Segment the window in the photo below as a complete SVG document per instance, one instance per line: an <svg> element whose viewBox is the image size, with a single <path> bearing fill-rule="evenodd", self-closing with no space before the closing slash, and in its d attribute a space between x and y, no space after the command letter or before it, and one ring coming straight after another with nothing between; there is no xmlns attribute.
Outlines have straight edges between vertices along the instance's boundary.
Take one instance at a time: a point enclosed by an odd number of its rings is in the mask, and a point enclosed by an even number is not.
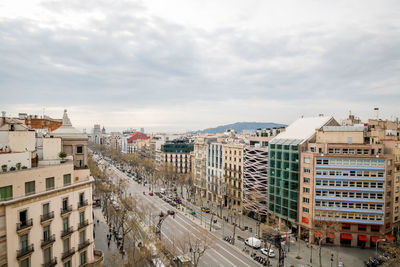
<svg viewBox="0 0 400 267"><path fill-rule="evenodd" d="M303 210L303 212L308 213L309 213L309 209L304 207L302 208Z"/></svg>
<svg viewBox="0 0 400 267"><path fill-rule="evenodd" d="M71 174L66 174L62 177L64 177L63 181L64 179L64 186L72 184L71 183Z"/></svg>
<svg viewBox="0 0 400 267"><path fill-rule="evenodd" d="M64 218L63 221L63 231L68 231L69 225L69 218L67 217L68 218Z"/></svg>
<svg viewBox="0 0 400 267"><path fill-rule="evenodd" d="M80 193L79 196L79 203L82 204L84 203L84 193Z"/></svg>
<svg viewBox="0 0 400 267"><path fill-rule="evenodd" d="M71 267L71 261L68 261L64 263L63 267Z"/></svg>
<svg viewBox="0 0 400 267"><path fill-rule="evenodd" d="M4 201L12 199L13 195L12 189L12 185L8 186L2 187L0 189L0 201Z"/></svg>
<svg viewBox="0 0 400 267"><path fill-rule="evenodd" d="M80 237L79 241L80 239L80 244L84 243L85 239L85 231L81 231L79 234L79 239Z"/></svg>
<svg viewBox="0 0 400 267"><path fill-rule="evenodd" d="M311 170L308 168L304 168L304 172L307 173L311 173Z"/></svg>
<svg viewBox="0 0 400 267"><path fill-rule="evenodd" d="M310 188L304 187L303 188L303 192L306 193L310 193Z"/></svg>
<svg viewBox="0 0 400 267"><path fill-rule="evenodd" d="M28 246L28 234L23 234L25 235L20 236L20 249L22 250L27 248Z"/></svg>
<svg viewBox="0 0 400 267"><path fill-rule="evenodd" d="M85 251L81 253L80 256L80 265L82 265L86 264L86 251Z"/></svg>
<svg viewBox="0 0 400 267"><path fill-rule="evenodd" d="M77 152L78 154L82 154L83 152L83 146L77 146Z"/></svg>
<svg viewBox="0 0 400 267"><path fill-rule="evenodd" d="M20 262L20 266L23 267L29 267L30 265L30 258L29 257L25 259Z"/></svg>
<svg viewBox="0 0 400 267"><path fill-rule="evenodd" d="M49 248L44 249L44 262L45 264L50 262L51 260L51 247L47 247Z"/></svg>
<svg viewBox="0 0 400 267"><path fill-rule="evenodd" d="M304 183L310 183L310 178L308 178L304 177L303 180Z"/></svg>
<svg viewBox="0 0 400 267"><path fill-rule="evenodd" d="M70 240L71 239L67 238L63 240L63 252L68 252L70 248Z"/></svg>
<svg viewBox="0 0 400 267"><path fill-rule="evenodd" d="M85 212L80 212L79 216L80 220L80 224L83 224L85 219Z"/></svg>
<svg viewBox="0 0 400 267"><path fill-rule="evenodd" d="M309 203L309 198L307 198L303 197L303 202L305 203Z"/></svg>
<svg viewBox="0 0 400 267"><path fill-rule="evenodd" d="M43 204L42 209L42 214L45 215L49 214L50 210L49 212L49 203L45 203L47 204Z"/></svg>
<svg viewBox="0 0 400 267"><path fill-rule="evenodd" d="M304 157L304 163L310 163L310 158L308 157Z"/></svg>
<svg viewBox="0 0 400 267"><path fill-rule="evenodd" d="M43 240L45 241L49 240L50 236L50 226L48 225L44 227L43 228Z"/></svg>
<svg viewBox="0 0 400 267"><path fill-rule="evenodd" d="M34 194L35 192L35 181L29 181L31 182L26 182L25 185L25 195L27 195Z"/></svg>
<svg viewBox="0 0 400 267"><path fill-rule="evenodd" d="M49 190L54 189L54 177L49 177L51 178L46 178L46 190Z"/></svg>

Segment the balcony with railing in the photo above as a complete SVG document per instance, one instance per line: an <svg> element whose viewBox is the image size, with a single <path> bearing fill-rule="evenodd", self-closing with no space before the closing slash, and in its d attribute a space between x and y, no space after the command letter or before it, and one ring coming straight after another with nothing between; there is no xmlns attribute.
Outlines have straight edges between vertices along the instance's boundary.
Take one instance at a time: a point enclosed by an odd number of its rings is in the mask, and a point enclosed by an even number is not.
<svg viewBox="0 0 400 267"><path fill-rule="evenodd" d="M62 255L62 260L63 260L71 256L75 253L75 249L74 247L69 249L68 250L63 252Z"/></svg>
<svg viewBox="0 0 400 267"><path fill-rule="evenodd" d="M32 244L25 247L20 248L22 249L17 250L17 259L21 259L20 258L29 254L33 253L34 249L34 245Z"/></svg>
<svg viewBox="0 0 400 267"><path fill-rule="evenodd" d="M79 222L78 226L78 230L79 230L87 226L88 226L89 223L87 218L86 220L84 220L80 222Z"/></svg>
<svg viewBox="0 0 400 267"><path fill-rule="evenodd" d="M50 236L45 239L41 240L41 246L42 248L55 242L55 236L54 234Z"/></svg>
<svg viewBox="0 0 400 267"><path fill-rule="evenodd" d="M29 220L19 222L16 224L17 228L17 232L18 232L29 229L31 228L33 224L33 220L31 219L27 219Z"/></svg>
<svg viewBox="0 0 400 267"><path fill-rule="evenodd" d="M46 214L41 215L41 223L47 222L48 221L54 218L54 211L50 211L52 212L49 212Z"/></svg>
<svg viewBox="0 0 400 267"><path fill-rule="evenodd" d="M52 267L57 265L57 259L56 257L47 262L43 264L42 263L42 267Z"/></svg>
<svg viewBox="0 0 400 267"><path fill-rule="evenodd" d="M88 206L88 200L82 200L84 201L79 201L78 204L78 208L82 208L83 207Z"/></svg>
<svg viewBox="0 0 400 267"><path fill-rule="evenodd" d="M78 250L81 250L85 248L90 245L90 240L88 239L84 241L78 245Z"/></svg>
<svg viewBox="0 0 400 267"><path fill-rule="evenodd" d="M65 215L71 212L72 212L72 205L67 205L69 206L62 207L61 210L61 215Z"/></svg>
<svg viewBox="0 0 400 267"><path fill-rule="evenodd" d="M61 231L61 237L64 237L69 235L73 233L73 231L74 231L72 226L70 227L68 227L68 228Z"/></svg>

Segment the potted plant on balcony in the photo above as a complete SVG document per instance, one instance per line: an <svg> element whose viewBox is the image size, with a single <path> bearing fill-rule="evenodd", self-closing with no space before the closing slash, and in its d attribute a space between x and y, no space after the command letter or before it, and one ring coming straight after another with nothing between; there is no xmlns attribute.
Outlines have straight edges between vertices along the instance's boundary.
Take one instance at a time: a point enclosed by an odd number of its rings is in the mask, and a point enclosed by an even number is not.
<svg viewBox="0 0 400 267"><path fill-rule="evenodd" d="M3 172L6 172L7 170L7 165L5 164L4 163L1 167Z"/></svg>
<svg viewBox="0 0 400 267"><path fill-rule="evenodd" d="M66 153L62 151L62 152L59 153L59 157L61 158L61 163L64 163L65 161L66 156L67 158L67 154Z"/></svg>
<svg viewBox="0 0 400 267"><path fill-rule="evenodd" d="M19 170L21 169L21 163L19 162L20 163L16 163L16 167L18 171Z"/></svg>

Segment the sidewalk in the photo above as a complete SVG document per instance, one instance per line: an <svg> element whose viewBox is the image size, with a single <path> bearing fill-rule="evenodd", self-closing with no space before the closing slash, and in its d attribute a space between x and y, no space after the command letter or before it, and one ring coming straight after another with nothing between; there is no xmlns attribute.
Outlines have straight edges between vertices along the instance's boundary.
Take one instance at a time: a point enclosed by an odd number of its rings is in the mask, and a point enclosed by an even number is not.
<svg viewBox="0 0 400 267"><path fill-rule="evenodd" d="M115 241L114 243L112 238L110 244L110 248L108 248L107 242L107 234L109 233L109 229L103 216L101 210L101 208L93 208L94 218L94 224L96 224L95 229L94 227L95 233L95 247L98 249L102 250L104 253L104 263L114 252L118 251L118 249ZM99 224L97 224L97 220L99 220Z"/></svg>

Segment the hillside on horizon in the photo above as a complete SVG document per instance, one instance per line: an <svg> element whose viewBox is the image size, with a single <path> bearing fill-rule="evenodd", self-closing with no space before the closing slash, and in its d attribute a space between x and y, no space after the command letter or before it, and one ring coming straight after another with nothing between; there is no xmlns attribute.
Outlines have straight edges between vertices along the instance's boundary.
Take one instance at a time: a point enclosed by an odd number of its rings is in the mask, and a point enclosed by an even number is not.
<svg viewBox="0 0 400 267"><path fill-rule="evenodd" d="M258 129L259 128L263 129L277 127L286 126L288 125L283 124L268 122L237 122L235 123L218 126L213 128L202 129L204 130L191 131L194 133L201 133L203 134L208 133L213 134L220 133L224 132L229 129L232 129L239 133L241 133L244 131L254 131Z"/></svg>

